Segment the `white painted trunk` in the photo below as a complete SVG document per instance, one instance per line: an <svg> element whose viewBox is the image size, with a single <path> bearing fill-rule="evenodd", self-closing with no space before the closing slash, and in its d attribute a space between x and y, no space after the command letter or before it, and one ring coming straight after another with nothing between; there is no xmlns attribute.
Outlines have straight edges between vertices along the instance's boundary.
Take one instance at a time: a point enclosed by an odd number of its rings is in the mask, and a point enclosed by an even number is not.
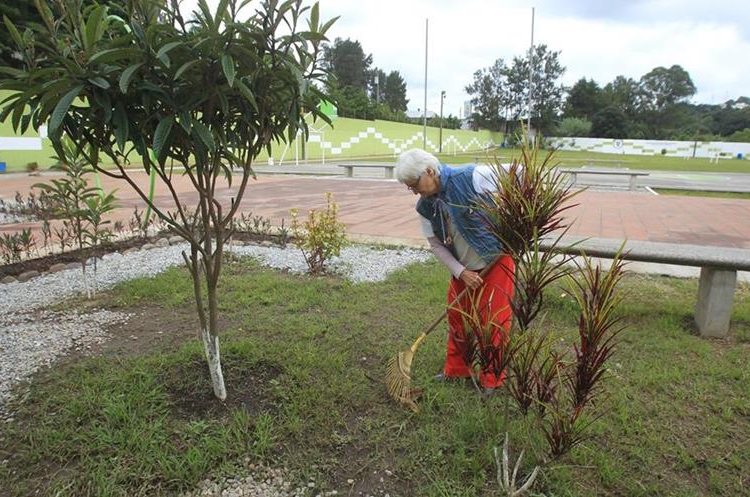
<svg viewBox="0 0 750 497"><path fill-rule="evenodd" d="M219 341L218 336L212 336L207 329L201 329L201 335L208 364L213 388L215 396L222 401L226 400L227 395L221 366L220 357Z"/></svg>
<svg viewBox="0 0 750 497"><path fill-rule="evenodd" d="M82 278L84 287L86 294L86 298L91 300L92 296L91 291L88 281L86 269L86 265L82 263Z"/></svg>

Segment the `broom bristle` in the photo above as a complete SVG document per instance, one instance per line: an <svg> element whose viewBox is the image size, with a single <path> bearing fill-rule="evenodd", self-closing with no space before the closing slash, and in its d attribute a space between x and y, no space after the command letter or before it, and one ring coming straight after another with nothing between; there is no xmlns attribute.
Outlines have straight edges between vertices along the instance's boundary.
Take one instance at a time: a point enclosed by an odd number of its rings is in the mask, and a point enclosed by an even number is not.
<svg viewBox="0 0 750 497"><path fill-rule="evenodd" d="M413 357L413 353L410 349L398 354L389 361L386 370L386 384L389 395L398 402L416 412L418 411L418 407L412 397L411 378L410 374Z"/></svg>

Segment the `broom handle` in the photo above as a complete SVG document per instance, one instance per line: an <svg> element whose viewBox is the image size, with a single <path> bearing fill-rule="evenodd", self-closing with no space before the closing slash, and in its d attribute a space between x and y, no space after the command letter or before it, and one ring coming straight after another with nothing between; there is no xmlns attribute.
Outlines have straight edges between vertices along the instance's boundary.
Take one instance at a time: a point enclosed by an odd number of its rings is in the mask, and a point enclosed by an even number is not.
<svg viewBox="0 0 750 497"><path fill-rule="evenodd" d="M447 307L445 311L435 320L417 340L414 348L418 347L422 340L436 328L443 320L446 316L449 309L453 307L466 293L469 289L469 287L465 287ZM482 269L479 275L483 277L490 271L503 255L498 255L493 261Z"/></svg>

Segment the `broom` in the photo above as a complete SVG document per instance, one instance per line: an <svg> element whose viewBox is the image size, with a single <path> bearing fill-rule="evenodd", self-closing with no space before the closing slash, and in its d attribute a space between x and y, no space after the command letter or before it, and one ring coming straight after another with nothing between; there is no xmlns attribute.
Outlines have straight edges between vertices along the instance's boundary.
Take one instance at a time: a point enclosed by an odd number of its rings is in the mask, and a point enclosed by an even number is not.
<svg viewBox="0 0 750 497"><path fill-rule="evenodd" d="M469 289L465 287L447 307L445 311L437 318L431 324L416 340L409 349L400 352L389 360L386 369L385 381L388 393L392 398L410 409L414 412L418 412L418 407L415 401L415 392L411 387L411 367L415 353L421 344L425 339L442 321L446 316L449 309L456 305ZM480 272L480 277L484 277L502 256L498 256Z"/></svg>

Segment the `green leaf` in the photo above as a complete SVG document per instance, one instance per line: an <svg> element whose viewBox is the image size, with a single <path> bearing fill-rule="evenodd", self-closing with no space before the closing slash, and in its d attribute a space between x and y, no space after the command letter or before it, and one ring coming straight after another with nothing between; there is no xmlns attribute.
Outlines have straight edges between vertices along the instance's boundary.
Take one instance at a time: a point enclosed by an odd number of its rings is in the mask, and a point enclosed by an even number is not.
<svg viewBox="0 0 750 497"><path fill-rule="evenodd" d="M98 6L90 12L86 25L86 46L89 48L93 47L101 38L106 28L106 24L107 6Z"/></svg>
<svg viewBox="0 0 750 497"><path fill-rule="evenodd" d="M337 16L327 21L323 26L322 25L318 31L322 34L325 34L328 30L340 17L341 16Z"/></svg>
<svg viewBox="0 0 750 497"><path fill-rule="evenodd" d="M212 135L209 129L201 122L197 120L193 122L193 130L210 151L213 152L215 148L215 143Z"/></svg>
<svg viewBox="0 0 750 497"><path fill-rule="evenodd" d="M227 10L228 6L229 0L221 0L217 8L215 17L214 18L214 23L215 23L214 27L217 33L219 29L221 22L225 17L229 17L229 14Z"/></svg>
<svg viewBox="0 0 750 497"><path fill-rule="evenodd" d="M21 119L25 110L26 106L26 98L16 103L13 113L11 122L13 129L19 131L22 133L26 130L21 129L20 126Z"/></svg>
<svg viewBox="0 0 750 497"><path fill-rule="evenodd" d="M173 79L176 81L182 74L195 64L199 62L199 60L193 60L185 63L177 70Z"/></svg>
<svg viewBox="0 0 750 497"><path fill-rule="evenodd" d="M122 74L119 81L119 86L122 93L127 93L127 91L130 81L135 73L144 63L140 62L132 65L125 70Z"/></svg>
<svg viewBox="0 0 750 497"><path fill-rule="evenodd" d="M160 48L156 55L158 59L165 55L170 51L178 46L182 45L184 43L180 41L175 41L177 42L171 42L166 44Z"/></svg>
<svg viewBox="0 0 750 497"><path fill-rule="evenodd" d="M15 26L9 18L5 14L3 17L4 23L11 36L17 45L20 50L24 45L22 38Z"/></svg>
<svg viewBox="0 0 750 497"><path fill-rule="evenodd" d="M89 58L89 63L106 63L115 61L123 58L134 57L140 53L139 50L132 48L118 48L114 49L109 49L98 52Z"/></svg>
<svg viewBox="0 0 750 497"><path fill-rule="evenodd" d="M172 67L171 66L171 60L168 55L164 54L157 58L159 58L159 59L166 68Z"/></svg>
<svg viewBox="0 0 750 497"><path fill-rule="evenodd" d="M214 21L209 7L205 0L199 0L198 7L208 26L212 26Z"/></svg>
<svg viewBox="0 0 750 497"><path fill-rule="evenodd" d="M170 116L161 119L155 131L153 141L153 145L152 147L157 160L162 157L162 152L166 151L165 146L174 123L174 118Z"/></svg>
<svg viewBox="0 0 750 497"><path fill-rule="evenodd" d="M189 112L184 111L179 114L178 119L178 124L184 129L187 134L191 134L192 124L192 120Z"/></svg>
<svg viewBox="0 0 750 497"><path fill-rule="evenodd" d="M254 96L248 87L244 83L241 79L238 79L236 83L239 90L241 94L245 97L256 112L258 112L258 108L256 100Z"/></svg>
<svg viewBox="0 0 750 497"><path fill-rule="evenodd" d="M62 97L54 109L50 118L49 131L50 133L54 133L60 126L73 101L80 93L83 88L83 85L78 85Z"/></svg>
<svg viewBox="0 0 750 497"><path fill-rule="evenodd" d="M24 78L27 76L27 72L10 67L0 67L0 74L3 73L17 79Z"/></svg>
<svg viewBox="0 0 750 497"><path fill-rule="evenodd" d="M105 90L110 88L111 86L109 82L105 79L101 77L95 77L93 78L89 78L89 80L88 81L97 86Z"/></svg>
<svg viewBox="0 0 750 497"><path fill-rule="evenodd" d="M310 15L310 29L314 31L316 30L319 23L319 4L317 1L312 7Z"/></svg>
<svg viewBox="0 0 750 497"><path fill-rule="evenodd" d="M121 103L118 102L113 114L113 124L115 137L120 150L124 150L129 133L129 126L126 113Z"/></svg>
<svg viewBox="0 0 750 497"><path fill-rule="evenodd" d="M47 4L47 2L39 1L35 1L34 3L38 11L48 30L53 31L54 29L54 18L51 10Z"/></svg>
<svg viewBox="0 0 750 497"><path fill-rule="evenodd" d="M226 78L230 87L234 87L235 69L234 64L234 60L230 54L224 54L221 59L222 67Z"/></svg>

